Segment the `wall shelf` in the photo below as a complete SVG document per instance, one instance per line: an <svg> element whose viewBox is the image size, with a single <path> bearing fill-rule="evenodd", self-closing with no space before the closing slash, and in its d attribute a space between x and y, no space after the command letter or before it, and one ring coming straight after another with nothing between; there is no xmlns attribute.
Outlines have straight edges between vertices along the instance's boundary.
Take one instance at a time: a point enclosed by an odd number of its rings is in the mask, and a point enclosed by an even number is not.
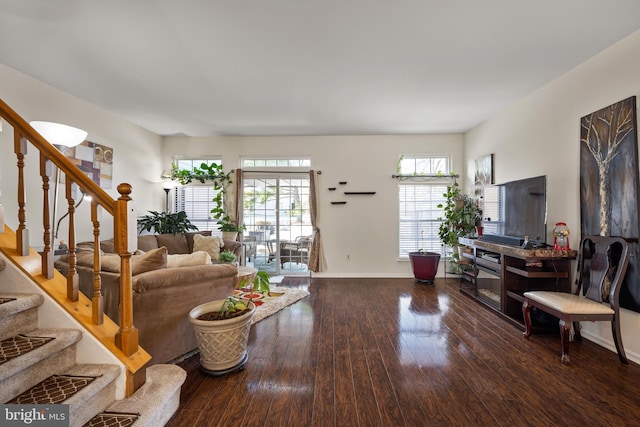
<svg viewBox="0 0 640 427"><path fill-rule="evenodd" d="M345 195L372 195L376 194L376 192L344 192Z"/></svg>
<svg viewBox="0 0 640 427"><path fill-rule="evenodd" d="M331 204L334 205L343 205L347 203L346 201L332 201Z"/></svg>

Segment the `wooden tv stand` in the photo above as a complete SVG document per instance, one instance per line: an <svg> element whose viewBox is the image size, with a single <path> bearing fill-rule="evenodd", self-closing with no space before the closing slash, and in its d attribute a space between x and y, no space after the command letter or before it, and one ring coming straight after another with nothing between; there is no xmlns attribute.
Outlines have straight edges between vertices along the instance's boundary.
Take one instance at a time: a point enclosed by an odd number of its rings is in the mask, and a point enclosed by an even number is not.
<svg viewBox="0 0 640 427"><path fill-rule="evenodd" d="M576 250L530 249L523 249L519 247L486 242L480 239L461 238L458 242L471 248L471 252L463 254L465 258L470 261L470 267L462 270L460 290L505 317L524 330L522 314L523 293L530 290L545 290L571 292L571 261L578 255Z"/></svg>

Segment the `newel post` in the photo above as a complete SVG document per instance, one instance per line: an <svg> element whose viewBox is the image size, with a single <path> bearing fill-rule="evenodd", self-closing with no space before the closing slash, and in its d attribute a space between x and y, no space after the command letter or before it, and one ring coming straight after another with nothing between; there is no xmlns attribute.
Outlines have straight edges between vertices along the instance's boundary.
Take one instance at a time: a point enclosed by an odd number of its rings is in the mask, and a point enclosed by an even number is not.
<svg viewBox="0 0 640 427"><path fill-rule="evenodd" d="M132 253L136 251L137 241L137 233L135 213L130 203L131 184L123 183L116 188L121 195L116 202L114 217L114 246L121 259L120 292L120 329L115 338L115 343L127 356L131 356L138 351L138 331L133 325L132 281L131 260Z"/></svg>

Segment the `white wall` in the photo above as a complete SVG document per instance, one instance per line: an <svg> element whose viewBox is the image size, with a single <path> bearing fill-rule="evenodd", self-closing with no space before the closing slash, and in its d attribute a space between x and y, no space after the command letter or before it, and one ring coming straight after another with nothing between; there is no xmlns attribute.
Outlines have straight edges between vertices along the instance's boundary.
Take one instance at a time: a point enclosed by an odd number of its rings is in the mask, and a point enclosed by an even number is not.
<svg viewBox="0 0 640 427"><path fill-rule="evenodd" d="M398 261L398 182L391 177L397 170L397 162L400 154L439 153L452 154L454 171L463 174L463 137L459 134L449 135L417 135L409 136L387 135L366 136L280 137L222 137L206 138L164 137L163 162L168 166L175 154L193 158L204 155L222 155L225 171L237 167L241 156L266 156L270 157L311 156L313 169L322 171L318 184L319 194L319 221L328 267L326 272L313 275L331 277L412 277L411 268L408 261ZM347 181L346 191L376 191L374 196L340 196L327 190L328 187L340 187L337 181ZM331 200L347 200L347 205L330 205Z"/></svg>
<svg viewBox="0 0 640 427"><path fill-rule="evenodd" d="M473 162L478 156L494 153L496 183L540 175L547 175L548 238L550 242L553 225L560 220L566 222L572 232L570 239L572 247L577 247L580 238L579 153L579 122L581 117L628 97L640 94L640 32L636 32L568 73L552 82L512 107L465 134L465 145L466 181L470 184L475 167ZM636 361L640 360L640 314L623 309L622 322L623 341L628 355ZM601 323L583 323L584 335L614 349L609 324Z"/></svg>
<svg viewBox="0 0 640 427"><path fill-rule="evenodd" d="M141 214L147 209L164 210L164 194L160 181L163 165L160 158L161 137L112 115L92 105L0 64L0 98L27 121L38 120L58 122L83 129L88 132L88 141L114 147L113 167L113 188L106 191L114 198L118 198L117 185L123 181L132 185L133 191L131 195ZM13 229L17 229L17 159L14 153L13 129L3 120L3 129L0 133L0 181L1 201L5 208L6 222ZM42 245L42 183L39 173L39 157L37 151L29 144L25 170L27 185L27 226L30 230L31 247ZM90 222L89 203L82 203L76 216L77 230L76 239L80 241L94 239ZM102 236L107 238L112 236L111 216L103 215ZM64 186L60 185L58 212L66 212L66 201L64 197ZM65 240L67 221L63 221L58 238Z"/></svg>

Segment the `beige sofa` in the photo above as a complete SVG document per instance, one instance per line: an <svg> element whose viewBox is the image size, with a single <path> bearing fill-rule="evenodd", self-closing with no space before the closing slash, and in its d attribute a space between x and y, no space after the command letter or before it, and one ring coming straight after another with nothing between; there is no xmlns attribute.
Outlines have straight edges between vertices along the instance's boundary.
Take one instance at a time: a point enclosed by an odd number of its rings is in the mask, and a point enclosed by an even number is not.
<svg viewBox="0 0 640 427"><path fill-rule="evenodd" d="M222 299L232 294L237 278L237 268L229 264L211 264L166 268L168 255L192 253L194 233L177 234L145 235L138 237L138 248L146 254L132 256L132 280L134 325L139 331L140 345L153 356L150 364L167 363L197 348L194 332L188 320L188 312L197 305L213 300ZM101 249L104 253L101 274L102 290L105 314L119 324L119 257L114 255L113 240L101 241ZM80 290L90 299L93 295L93 243L78 244L77 268ZM66 276L69 268L68 255L56 260L55 267ZM223 250L230 250L239 255L242 247L239 242L225 240ZM107 268L111 257L117 258L117 268Z"/></svg>

